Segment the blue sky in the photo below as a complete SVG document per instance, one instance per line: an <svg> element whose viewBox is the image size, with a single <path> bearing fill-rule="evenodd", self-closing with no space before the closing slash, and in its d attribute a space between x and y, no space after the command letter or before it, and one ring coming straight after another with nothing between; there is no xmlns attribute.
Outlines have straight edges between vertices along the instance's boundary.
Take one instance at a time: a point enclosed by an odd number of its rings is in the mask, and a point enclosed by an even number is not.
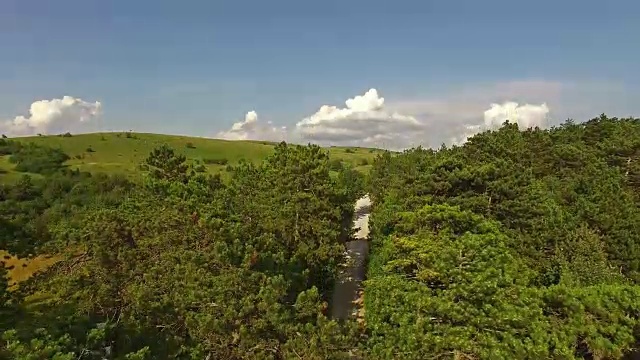
<svg viewBox="0 0 640 360"><path fill-rule="evenodd" d="M261 120L290 128L325 104L346 107L343 102L374 87L385 100L385 107L419 118L432 111L434 101L449 109L439 126L458 116L470 122L471 114L456 114L462 103L489 108L491 102L549 103L551 117L594 116L604 111L619 115L640 115L640 66L640 2L631 0L587 1L411 1L299 1L284 0L260 1L172 1L2 0L0 4L0 120L28 114L29 105L37 100L54 99L67 95L102 104L101 128L116 130L125 129L211 136L242 120L248 111L255 110ZM483 110L476 114L482 122Z"/></svg>

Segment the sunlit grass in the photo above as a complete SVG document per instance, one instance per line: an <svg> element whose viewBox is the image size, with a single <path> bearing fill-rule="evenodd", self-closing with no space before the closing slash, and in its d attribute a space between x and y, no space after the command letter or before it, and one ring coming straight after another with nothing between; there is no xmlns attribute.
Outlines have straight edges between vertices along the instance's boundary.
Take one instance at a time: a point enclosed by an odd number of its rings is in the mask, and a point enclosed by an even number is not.
<svg viewBox="0 0 640 360"><path fill-rule="evenodd" d="M8 282L10 286L12 286L29 278L36 272L47 268L59 260L58 257L46 255L42 255L29 259L20 259L11 255L4 250L0 250L0 258L5 264L5 266L8 270Z"/></svg>

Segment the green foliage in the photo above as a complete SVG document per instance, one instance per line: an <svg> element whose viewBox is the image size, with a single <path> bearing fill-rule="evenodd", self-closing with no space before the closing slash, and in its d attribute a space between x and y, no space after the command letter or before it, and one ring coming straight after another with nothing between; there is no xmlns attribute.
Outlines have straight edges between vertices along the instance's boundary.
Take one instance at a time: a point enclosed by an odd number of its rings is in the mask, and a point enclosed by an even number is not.
<svg viewBox="0 0 640 360"><path fill-rule="evenodd" d="M228 159L224 158L206 158L203 160L205 164L209 164L209 165L213 164L218 165L227 165L228 163Z"/></svg>
<svg viewBox="0 0 640 360"><path fill-rule="evenodd" d="M324 314L337 267L342 259L343 248L339 236L351 226L343 222L344 209L350 207L362 190L362 176L351 169L341 171L336 179L330 177L327 152L316 146L292 146L282 143L263 164L242 163L233 170L228 186L217 177L205 174L168 146L156 148L144 162L150 171L143 184L119 183L116 179L80 174L51 175L42 183L28 179L6 187L0 209L13 227L14 233L6 234L7 245L13 252L34 253L44 251L61 254L60 260L46 270L21 283L15 293L28 297L47 294L37 306L17 302L16 315L28 317L29 321L21 322L17 316L7 326L2 350L10 358L95 358L270 359L293 358L318 359L347 358L354 345L356 329L327 319Z"/></svg>
<svg viewBox="0 0 640 360"><path fill-rule="evenodd" d="M145 164L150 167L151 174L155 179L162 180L182 182L187 182L187 173L188 167L185 156L176 154L173 149L166 145L163 145L153 150L145 161Z"/></svg>
<svg viewBox="0 0 640 360"><path fill-rule="evenodd" d="M343 164L341 160L339 159L331 159L329 163L330 170L333 171L337 171L335 172L342 170L343 166Z"/></svg>
<svg viewBox="0 0 640 360"><path fill-rule="evenodd" d="M21 172L27 172L43 174L49 174L62 169L65 161L69 160L69 156L59 149L44 147L32 144L28 144L23 146L18 146L18 148L11 153L10 162L15 164L15 170Z"/></svg>
<svg viewBox="0 0 640 360"><path fill-rule="evenodd" d="M366 321L371 336L366 344L372 358L484 358L488 359L563 358L619 358L635 346L640 318L640 305L632 300L639 291L640 229L636 225L640 219L635 178L635 154L640 148L640 122L636 119L612 119L603 116L583 124L567 123L547 131L537 130L520 131L516 125L506 124L499 130L475 135L464 146L435 150L413 149L398 155L383 153L374 162L368 187L375 206L371 221L374 243L365 295Z"/></svg>
<svg viewBox="0 0 640 360"><path fill-rule="evenodd" d="M225 172L225 165L236 166L242 157L256 164L261 162L273 153L275 144L266 142L248 141L229 141L214 139L154 134L132 133L130 138L125 137L126 133L111 133L75 134L71 137L53 136L31 137L21 137L10 141L22 144L32 143L43 146L61 149L72 158L64 164L70 167L94 173L101 172L115 174L123 174L135 181L141 180L140 164L151 151L159 146L166 144L187 157L187 163L200 159L227 159L227 163L220 165L216 163L205 164L207 172L212 175L221 174L226 181L230 178ZM329 148L331 156L347 163L357 164L358 159L365 158L370 162L375 158L375 153L364 152L346 153L344 148ZM0 145L0 169L7 170L8 176L0 177L0 182L8 183L19 177L19 173L15 171L7 159L2 159L2 145ZM89 146L96 152L89 154L85 151ZM187 148L187 143L192 143L196 148ZM363 167L357 170L365 172L369 169ZM86 155L90 160L83 159L81 155ZM134 142L131 137L137 137Z"/></svg>
<svg viewBox="0 0 640 360"><path fill-rule="evenodd" d="M6 136L5 138L0 139L0 156L9 155L13 154L19 150L21 146L20 143L10 140L6 140Z"/></svg>
<svg viewBox="0 0 640 360"><path fill-rule="evenodd" d="M640 120L602 117L583 124L567 123L547 131L521 129L508 123L498 130L473 136L465 145L436 150L417 148L400 153L383 152L375 159L368 179L348 164L362 164L345 149L333 148L331 153L317 146L271 145L263 158L212 150L198 158L224 153L227 180L204 171L221 163L193 161L173 149L185 149L185 144L155 146L141 166L146 175L136 184L120 176L94 175L63 169L63 160L39 177L26 175L0 188L0 246L25 258L47 253L59 255L53 265L9 289L7 282L0 286L0 358L106 359L345 359L350 358L395 359L619 359L637 345L640 326L640 227L640 164ZM354 201L367 192L373 201L371 254L364 296L365 315L364 334L355 324L332 321L325 314L344 249L342 241L350 235ZM25 163L42 161L57 150L0 139L0 152ZM141 133L137 142L110 136L110 141L142 145L150 138ZM207 149L207 143L192 138L194 154ZM42 138L64 140L65 147L83 136ZM71 154L102 143L93 138ZM112 152L100 150L90 157L106 156Z"/></svg>

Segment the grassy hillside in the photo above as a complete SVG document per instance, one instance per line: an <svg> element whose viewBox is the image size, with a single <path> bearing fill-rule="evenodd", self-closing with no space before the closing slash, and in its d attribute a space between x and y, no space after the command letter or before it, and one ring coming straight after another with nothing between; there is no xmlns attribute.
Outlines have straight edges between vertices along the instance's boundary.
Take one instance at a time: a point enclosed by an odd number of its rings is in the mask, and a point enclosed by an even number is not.
<svg viewBox="0 0 640 360"><path fill-rule="evenodd" d="M234 164L243 159L253 162L261 161L273 152L274 143L254 141L237 141L168 135L140 133L95 133L75 135L70 137L54 136L28 137L17 139L22 142L31 142L61 149L72 158L66 163L72 168L78 168L82 171L114 173L122 173L134 177L138 174L138 166L154 148L162 144L167 144L186 156L190 161L199 161L213 160L217 162L224 159L230 164ZM373 159L380 150L360 148L329 147L331 156L352 164L362 171L367 171ZM13 166L6 157L0 157L0 181L12 181L21 175L13 170ZM224 173L225 165L213 164L204 164L211 173Z"/></svg>

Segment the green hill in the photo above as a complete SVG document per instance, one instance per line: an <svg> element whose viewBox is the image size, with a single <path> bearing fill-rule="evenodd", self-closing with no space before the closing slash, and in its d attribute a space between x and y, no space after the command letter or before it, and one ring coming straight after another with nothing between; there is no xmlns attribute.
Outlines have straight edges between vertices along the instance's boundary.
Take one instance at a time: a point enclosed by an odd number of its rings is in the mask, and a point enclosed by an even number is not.
<svg viewBox="0 0 640 360"><path fill-rule="evenodd" d="M226 163L234 165L242 159L258 163L272 153L275 143L256 141L232 141L216 139L144 133L120 133L97 133L73 135L67 137L59 135L17 138L19 142L29 142L61 149L72 158L66 164L72 169L78 168L82 171L114 173L123 173L133 177L138 173L138 166L154 148L162 144L167 144L192 161L203 161L210 173L225 173ZM369 165L381 150L364 148L331 147L329 150L332 158L336 158L353 165L362 171L368 171ZM20 173L15 172L6 155L0 158L0 181L11 181L19 177Z"/></svg>

